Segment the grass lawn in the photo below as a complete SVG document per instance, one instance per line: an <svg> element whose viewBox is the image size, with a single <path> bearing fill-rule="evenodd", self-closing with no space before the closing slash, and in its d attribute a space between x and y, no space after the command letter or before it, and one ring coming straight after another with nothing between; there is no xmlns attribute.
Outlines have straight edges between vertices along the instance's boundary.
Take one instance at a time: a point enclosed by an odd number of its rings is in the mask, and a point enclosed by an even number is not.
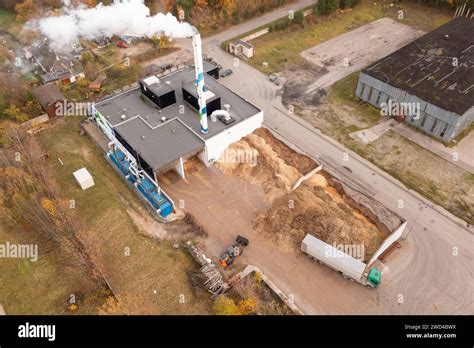
<svg viewBox="0 0 474 348"><path fill-rule="evenodd" d="M5 30L18 37L22 29L22 23L21 23L16 20L16 16L14 12L9 11L0 8L0 29Z"/></svg>
<svg viewBox="0 0 474 348"><path fill-rule="evenodd" d="M418 192L436 204L441 206L470 224L474 224L474 197L471 193L474 186L474 175L458 167L405 138L390 130L374 142L367 146L357 145L352 149L363 155L385 171L403 183L410 189Z"/></svg>
<svg viewBox="0 0 474 348"><path fill-rule="evenodd" d="M2 9L0 9L0 28L7 31L11 28L16 24L15 14L12 12Z"/></svg>
<svg viewBox="0 0 474 348"><path fill-rule="evenodd" d="M27 259L0 259L0 302L4 307L7 314L59 314L68 313L67 308L71 294L74 294L80 304L77 313L84 314L92 314L96 312L96 308L102 304L104 298L103 289L86 277L87 271L80 267L68 265L68 257L57 248L46 241L35 238L35 231L27 231L21 226L14 228L7 228L2 225L0 229L0 244L8 243L13 244L37 244L39 256L37 261L33 262Z"/></svg>
<svg viewBox="0 0 474 348"><path fill-rule="evenodd" d="M135 224L126 211L132 209L143 214L148 214L138 199L109 165L98 148L89 137L79 135L79 126L80 118L71 117L66 119L57 120L54 126L39 134L38 138L45 152L51 154L48 163L52 169L55 180L67 198L74 200L77 216L83 219L87 226L81 237L95 263L105 276L112 288L119 297L127 300L127 304L133 313L190 314L206 314L209 309L209 296L196 296L188 283L187 272L196 270L196 266L188 255L182 250L174 249L171 241L158 241L144 234ZM80 190L71 173L82 167L86 167L94 178L95 186L85 191ZM179 303L180 294L184 294L185 304ZM58 158L63 161L64 167L59 163ZM126 250L130 250L130 256L126 255Z"/></svg>
<svg viewBox="0 0 474 348"><path fill-rule="evenodd" d="M255 50L255 56L247 62L266 74L282 71L303 61L300 53L304 50L368 23L384 17L389 17L402 23L414 26L423 30L430 30L452 19L452 13L416 4L406 3L402 4L398 7L389 7L389 1L375 2L364 0L353 9L327 16L312 15L306 18L303 26L294 25L285 31L274 31L252 40ZM403 19L398 19L399 10L403 11ZM268 62L268 68L263 68L262 62Z"/></svg>
<svg viewBox="0 0 474 348"><path fill-rule="evenodd" d="M341 80L337 81L334 85L331 86L331 91L328 96L329 102L336 106L341 107L350 104L351 108L360 118L364 122L370 126L377 124L380 120L381 116L379 110L372 106L362 102L355 96L354 92L356 89L360 72L358 71Z"/></svg>

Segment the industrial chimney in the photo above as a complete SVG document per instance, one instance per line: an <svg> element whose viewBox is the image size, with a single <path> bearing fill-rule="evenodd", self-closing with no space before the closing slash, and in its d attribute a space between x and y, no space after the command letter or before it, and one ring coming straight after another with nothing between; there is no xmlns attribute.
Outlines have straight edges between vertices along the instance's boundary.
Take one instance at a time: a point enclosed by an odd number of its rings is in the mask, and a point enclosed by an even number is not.
<svg viewBox="0 0 474 348"><path fill-rule="evenodd" d="M192 38L194 55L195 75L195 83L197 90L200 120L200 129L202 133L207 133L208 131L207 112L204 87L204 73L202 56L201 37L196 28L195 33Z"/></svg>

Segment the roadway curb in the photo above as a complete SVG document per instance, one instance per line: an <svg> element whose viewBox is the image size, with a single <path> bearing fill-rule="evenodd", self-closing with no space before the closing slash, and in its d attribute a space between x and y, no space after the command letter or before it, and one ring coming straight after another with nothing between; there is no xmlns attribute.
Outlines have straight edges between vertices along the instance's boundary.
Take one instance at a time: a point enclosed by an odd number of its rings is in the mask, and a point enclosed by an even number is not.
<svg viewBox="0 0 474 348"><path fill-rule="evenodd" d="M281 100L279 97L278 105L274 105L274 109L282 113L324 140L325 141L336 147L342 152L346 152L353 158L357 160L360 164L382 176L400 188L406 190L409 194L434 210L441 215L447 218L471 234L474 234L474 228L466 226L467 222L455 216L442 207L439 206L430 201L417 192L407 188L404 184L395 178L394 178L374 164L348 148L326 135L318 129L310 124L306 121L296 116L288 114L286 110L280 108ZM288 141L290 141L279 132L270 127L268 127L277 133L282 137ZM296 145L292 144L303 152L311 157L307 152Z"/></svg>

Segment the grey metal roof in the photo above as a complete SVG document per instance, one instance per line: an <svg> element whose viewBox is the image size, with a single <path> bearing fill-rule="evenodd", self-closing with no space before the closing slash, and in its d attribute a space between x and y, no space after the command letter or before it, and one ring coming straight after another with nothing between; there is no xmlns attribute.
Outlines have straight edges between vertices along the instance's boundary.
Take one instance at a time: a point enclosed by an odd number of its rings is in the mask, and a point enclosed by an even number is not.
<svg viewBox="0 0 474 348"><path fill-rule="evenodd" d="M248 48L253 48L253 45L247 42L240 39L238 40L236 40L234 44L236 45L240 45L239 44Z"/></svg>
<svg viewBox="0 0 474 348"><path fill-rule="evenodd" d="M379 80L401 89L445 110L461 115L473 106L474 92L474 35L474 20L465 18L456 18L407 45L377 62L363 71L367 74Z"/></svg>
<svg viewBox="0 0 474 348"><path fill-rule="evenodd" d="M54 83L50 83L32 88L32 92L44 110L46 110L52 104L58 101L66 100L66 99Z"/></svg>
<svg viewBox="0 0 474 348"><path fill-rule="evenodd" d="M217 134L218 134L252 116L261 111L258 108L235 93L220 83L209 75L205 75L205 84L208 89L221 98L221 105L230 104L230 115L236 120L229 127L220 121L212 122L208 114L209 133L205 134L200 132L200 121L198 112L184 101L182 93L182 86L194 80L194 68L188 68L160 78L160 83L170 82L170 86L175 90L176 98L176 103L165 108L161 109L154 104L142 95L139 88L133 89L100 102L95 105L96 109L105 117L112 126L138 115L153 128L162 123L161 116L170 119L177 117L189 127L195 131L202 139L208 139Z"/></svg>
<svg viewBox="0 0 474 348"><path fill-rule="evenodd" d="M203 67L205 72L209 72L209 71L214 69L218 67L217 63L213 62L211 62L208 60L207 59L203 59Z"/></svg>
<svg viewBox="0 0 474 348"><path fill-rule="evenodd" d="M161 109L141 94L139 87L117 95L97 103L95 107L127 142L131 145L154 170L158 169L182 156L204 147L204 141L253 116L261 110L226 87L207 74L205 80L205 87L221 98L221 105L230 104L230 115L236 120L230 125L226 125L218 119L215 123L208 117L209 132L205 134L200 132L200 121L198 112L184 101L181 88L194 80L194 68L190 67L161 78L159 84L175 90L176 98L176 103ZM165 122L161 121L163 117L167 118Z"/></svg>
<svg viewBox="0 0 474 348"><path fill-rule="evenodd" d="M139 117L135 117L115 127L115 131L119 133L138 154L155 170L157 170L181 157L204 148L204 141L195 134L180 121L176 118L163 123L155 128L152 128Z"/></svg>

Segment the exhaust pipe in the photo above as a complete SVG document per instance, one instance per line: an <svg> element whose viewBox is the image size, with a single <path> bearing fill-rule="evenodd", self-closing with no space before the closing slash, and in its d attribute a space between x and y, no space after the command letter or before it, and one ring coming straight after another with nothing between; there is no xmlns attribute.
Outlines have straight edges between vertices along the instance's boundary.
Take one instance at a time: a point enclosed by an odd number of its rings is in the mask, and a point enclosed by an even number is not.
<svg viewBox="0 0 474 348"><path fill-rule="evenodd" d="M202 47L201 37L199 33L195 27L195 33L192 38L194 56L195 74L195 83L197 90L200 120L200 129L202 133L208 133L208 126L207 113L206 102L204 94L204 76L202 54Z"/></svg>

